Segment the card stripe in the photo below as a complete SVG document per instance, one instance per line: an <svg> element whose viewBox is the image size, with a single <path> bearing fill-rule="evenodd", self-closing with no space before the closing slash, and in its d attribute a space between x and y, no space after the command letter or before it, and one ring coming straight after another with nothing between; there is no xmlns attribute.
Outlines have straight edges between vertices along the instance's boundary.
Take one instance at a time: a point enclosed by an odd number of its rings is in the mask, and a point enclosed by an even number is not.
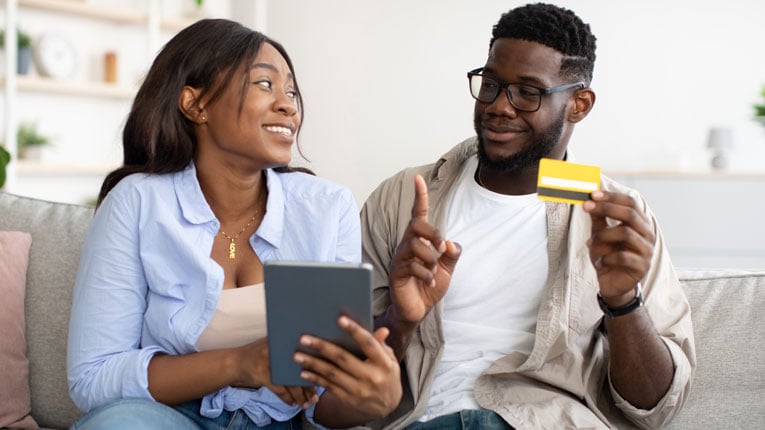
<svg viewBox="0 0 765 430"><path fill-rule="evenodd" d="M569 179L547 176L542 176L540 179L540 185L543 185L551 187L561 187L570 188L587 191L593 191L598 189L599 184L591 182L578 180Z"/></svg>
<svg viewBox="0 0 765 430"><path fill-rule="evenodd" d="M579 201L584 201L589 200L589 193L583 192L579 192L542 187L538 187L537 191L538 195L543 196L553 197L567 199Z"/></svg>

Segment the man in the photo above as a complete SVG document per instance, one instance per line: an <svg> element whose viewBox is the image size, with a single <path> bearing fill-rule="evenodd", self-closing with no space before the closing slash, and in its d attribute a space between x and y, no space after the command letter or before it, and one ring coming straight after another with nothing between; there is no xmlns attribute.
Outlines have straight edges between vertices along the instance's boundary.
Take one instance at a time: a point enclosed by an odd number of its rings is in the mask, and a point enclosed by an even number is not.
<svg viewBox="0 0 765 430"><path fill-rule="evenodd" d="M402 361L405 396L397 410L381 425L419 429L462 428L659 428L677 413L687 397L696 362L689 305L674 272L659 228L644 200L637 193L602 176L601 187L582 205L541 201L535 193L540 158L571 159L566 149L575 125L589 114L596 97L590 86L595 58L595 39L587 25L571 11L547 4L530 4L505 13L494 28L486 65L467 74L475 102L474 123L477 136L458 145L431 165L408 169L383 182L370 196L362 211L363 253L374 268L376 324L390 327L389 343Z"/></svg>

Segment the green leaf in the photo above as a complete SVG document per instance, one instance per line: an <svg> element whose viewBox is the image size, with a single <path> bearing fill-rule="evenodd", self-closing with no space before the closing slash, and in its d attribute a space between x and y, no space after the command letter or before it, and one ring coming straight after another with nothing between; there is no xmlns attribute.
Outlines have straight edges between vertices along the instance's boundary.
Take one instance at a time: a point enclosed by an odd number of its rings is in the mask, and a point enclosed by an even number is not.
<svg viewBox="0 0 765 430"><path fill-rule="evenodd" d="M21 151L32 146L43 146L49 144L49 139L45 136L39 133L37 129L37 125L33 123L20 123L17 132L17 139L19 151Z"/></svg>
<svg viewBox="0 0 765 430"><path fill-rule="evenodd" d="M2 146L0 146L0 189L4 185L6 180L7 174L6 167L10 161L10 153Z"/></svg>
<svg viewBox="0 0 765 430"><path fill-rule="evenodd" d="M17 44L19 48L26 47L31 47L31 38L29 34L21 30L17 30ZM0 47L4 47L5 41L5 35L4 30L0 29Z"/></svg>

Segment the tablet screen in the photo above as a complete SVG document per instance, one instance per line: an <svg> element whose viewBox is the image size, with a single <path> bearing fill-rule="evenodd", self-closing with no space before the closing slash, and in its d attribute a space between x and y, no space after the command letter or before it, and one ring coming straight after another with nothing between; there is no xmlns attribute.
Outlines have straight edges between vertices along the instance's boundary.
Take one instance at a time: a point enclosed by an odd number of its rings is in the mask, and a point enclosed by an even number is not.
<svg viewBox="0 0 765 430"><path fill-rule="evenodd" d="M279 261L264 263L264 270L270 369L272 383L280 385L295 385L308 386L313 385L299 376L302 367L293 361L294 352L299 349L310 354L310 350L298 345L301 334L309 334L332 341L357 355L362 356L354 340L338 326L337 319L342 314L347 315L369 331L372 327L371 280L371 266L367 264L298 262Z"/></svg>

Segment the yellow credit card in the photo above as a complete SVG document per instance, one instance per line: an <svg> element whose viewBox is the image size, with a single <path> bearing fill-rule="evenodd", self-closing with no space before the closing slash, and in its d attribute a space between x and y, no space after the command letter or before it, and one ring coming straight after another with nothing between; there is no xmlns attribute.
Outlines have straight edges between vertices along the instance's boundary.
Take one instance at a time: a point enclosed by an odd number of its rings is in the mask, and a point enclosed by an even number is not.
<svg viewBox="0 0 765 430"><path fill-rule="evenodd" d="M543 158L540 160L537 192L540 199L573 204L580 204L589 199L589 195L593 191L600 189L601 168L597 166L579 164L553 159Z"/></svg>

